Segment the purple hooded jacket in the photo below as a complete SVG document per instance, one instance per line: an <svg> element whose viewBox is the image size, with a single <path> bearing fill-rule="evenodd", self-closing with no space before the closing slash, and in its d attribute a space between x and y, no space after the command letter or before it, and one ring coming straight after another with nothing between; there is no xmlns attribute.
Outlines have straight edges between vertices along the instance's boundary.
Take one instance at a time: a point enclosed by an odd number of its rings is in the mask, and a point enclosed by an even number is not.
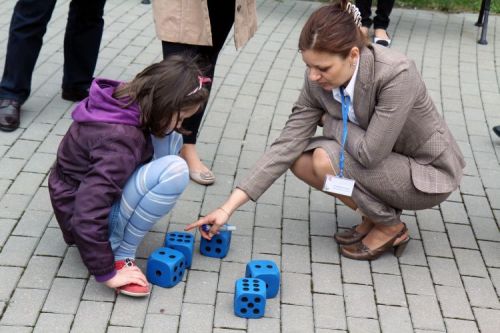
<svg viewBox="0 0 500 333"><path fill-rule="evenodd" d="M151 159L153 151L149 134L138 128L140 112L137 102L125 107L127 101L114 99L112 94L121 82L104 79L97 79L92 83L89 93L89 97L78 104L72 114L74 121L59 145L56 161L49 177L49 191L56 218L63 233L64 240L69 244L76 244L84 263L97 280L102 282L112 278L115 274L113 253L108 240L108 216L114 202L120 199L123 187L136 168Z"/></svg>

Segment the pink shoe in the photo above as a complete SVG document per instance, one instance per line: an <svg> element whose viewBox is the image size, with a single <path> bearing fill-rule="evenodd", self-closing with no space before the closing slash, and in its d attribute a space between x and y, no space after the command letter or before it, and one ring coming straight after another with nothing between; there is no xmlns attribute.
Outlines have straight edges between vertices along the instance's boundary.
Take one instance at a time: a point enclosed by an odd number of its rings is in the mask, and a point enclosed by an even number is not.
<svg viewBox="0 0 500 333"><path fill-rule="evenodd" d="M133 297L141 297L148 296L151 292L149 283L147 286L143 286L133 283L132 283L116 288L116 292L124 294ZM136 266L134 259L126 258L128 259L115 261L115 269L120 270L126 267L131 267Z"/></svg>

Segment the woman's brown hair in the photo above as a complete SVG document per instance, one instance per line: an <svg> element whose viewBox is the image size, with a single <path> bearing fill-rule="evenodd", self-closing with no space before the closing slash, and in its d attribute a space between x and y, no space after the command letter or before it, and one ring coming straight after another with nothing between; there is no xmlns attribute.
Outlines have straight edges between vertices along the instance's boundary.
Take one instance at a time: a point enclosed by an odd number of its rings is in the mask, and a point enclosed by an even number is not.
<svg viewBox="0 0 500 333"><path fill-rule="evenodd" d="M302 30L299 40L299 51L311 50L336 54L346 58L352 48L356 46L360 50L369 43L367 39L362 33L355 19L355 16L349 8L348 0L341 0L339 3L323 6L318 9L309 17Z"/></svg>
<svg viewBox="0 0 500 333"><path fill-rule="evenodd" d="M200 79L202 72L195 57L186 54L184 55L171 55L160 62L150 65L137 75L132 81L118 88L114 94L114 98L129 98L129 103L138 102L141 111L140 120L141 128L150 131L154 136L165 137L175 115L179 119L181 109L205 104L209 94L206 88L197 89L200 85Z"/></svg>

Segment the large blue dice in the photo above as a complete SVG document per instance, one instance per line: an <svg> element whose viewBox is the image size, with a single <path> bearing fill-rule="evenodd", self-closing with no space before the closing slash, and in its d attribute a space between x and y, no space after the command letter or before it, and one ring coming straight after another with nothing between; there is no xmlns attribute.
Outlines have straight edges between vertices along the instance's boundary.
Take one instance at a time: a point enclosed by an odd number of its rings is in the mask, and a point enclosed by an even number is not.
<svg viewBox="0 0 500 333"><path fill-rule="evenodd" d="M280 282L280 272L277 266L273 261L267 260L254 260L247 263L245 277L257 278L263 280L266 284L266 298L272 298L276 296L279 290Z"/></svg>
<svg viewBox="0 0 500 333"><path fill-rule="evenodd" d="M200 253L206 256L218 258L224 258L227 254L229 250L230 246L231 238L231 231L220 231L220 233L213 236L211 240L207 240L201 237L200 249Z"/></svg>
<svg viewBox="0 0 500 333"><path fill-rule="evenodd" d="M184 232L171 232L166 234L165 243L165 247L171 248L176 250L182 252L186 261L186 267L190 269L192 261L194 248L194 237L192 234Z"/></svg>
<svg viewBox="0 0 500 333"><path fill-rule="evenodd" d="M186 261L183 254L179 251L169 248L161 247L157 249L149 256L147 264L147 278L149 282L162 287L172 287L182 280L186 267Z"/></svg>
<svg viewBox="0 0 500 333"><path fill-rule="evenodd" d="M237 280L235 284L234 307L234 312L236 316L247 318L259 318L264 316L266 303L266 290L265 283L262 279L246 278L242 278Z"/></svg>

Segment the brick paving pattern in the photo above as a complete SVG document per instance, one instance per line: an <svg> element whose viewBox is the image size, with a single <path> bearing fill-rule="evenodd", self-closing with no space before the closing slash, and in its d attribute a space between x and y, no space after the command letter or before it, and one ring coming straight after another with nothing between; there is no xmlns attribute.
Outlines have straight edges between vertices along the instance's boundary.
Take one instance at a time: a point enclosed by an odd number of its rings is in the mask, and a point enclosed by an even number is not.
<svg viewBox="0 0 500 333"><path fill-rule="evenodd" d="M63 36L69 1L57 1L33 78L33 91L22 112L21 129L11 133L0 132L0 332L218 332L317 332L500 332L500 140L491 132L491 126L500 125L500 17L491 15L487 46L477 45L476 14L450 14L428 11L394 9L390 30L395 48L414 59L439 110L447 121L468 162L461 187L437 208L416 212L404 212L403 219L409 226L413 239L401 259L386 254L374 262L358 262L340 257L332 236L336 230L357 223L358 218L343 205L301 183L289 173L281 177L257 203L249 203L234 214L230 222L237 226L229 255L223 260L204 257L195 252L193 265L183 281L171 289L154 287L151 297L142 300L118 296L89 276L75 248L65 246L52 213L47 190L47 176L61 138L70 124L73 105L60 97L63 56ZM198 152L218 176L216 185L207 188L191 183L172 213L165 217L146 237L138 254L138 264L144 269L148 254L162 243L165 231L177 231L220 204L282 128L302 85L304 67L297 49L297 41L302 25L319 2L258 0L259 29L255 37L240 51L235 51L231 37L221 54L209 109L199 137ZM97 76L128 80L148 64L161 59L161 46L155 35L150 6L140 4L139 0L107 0L105 20L106 24L96 72ZM233 282L244 274L245 263L253 258L275 260L282 272L281 290L277 298L268 301L265 318L246 321L232 314ZM4 63L10 18L15 0L0 0L0 64Z"/></svg>

